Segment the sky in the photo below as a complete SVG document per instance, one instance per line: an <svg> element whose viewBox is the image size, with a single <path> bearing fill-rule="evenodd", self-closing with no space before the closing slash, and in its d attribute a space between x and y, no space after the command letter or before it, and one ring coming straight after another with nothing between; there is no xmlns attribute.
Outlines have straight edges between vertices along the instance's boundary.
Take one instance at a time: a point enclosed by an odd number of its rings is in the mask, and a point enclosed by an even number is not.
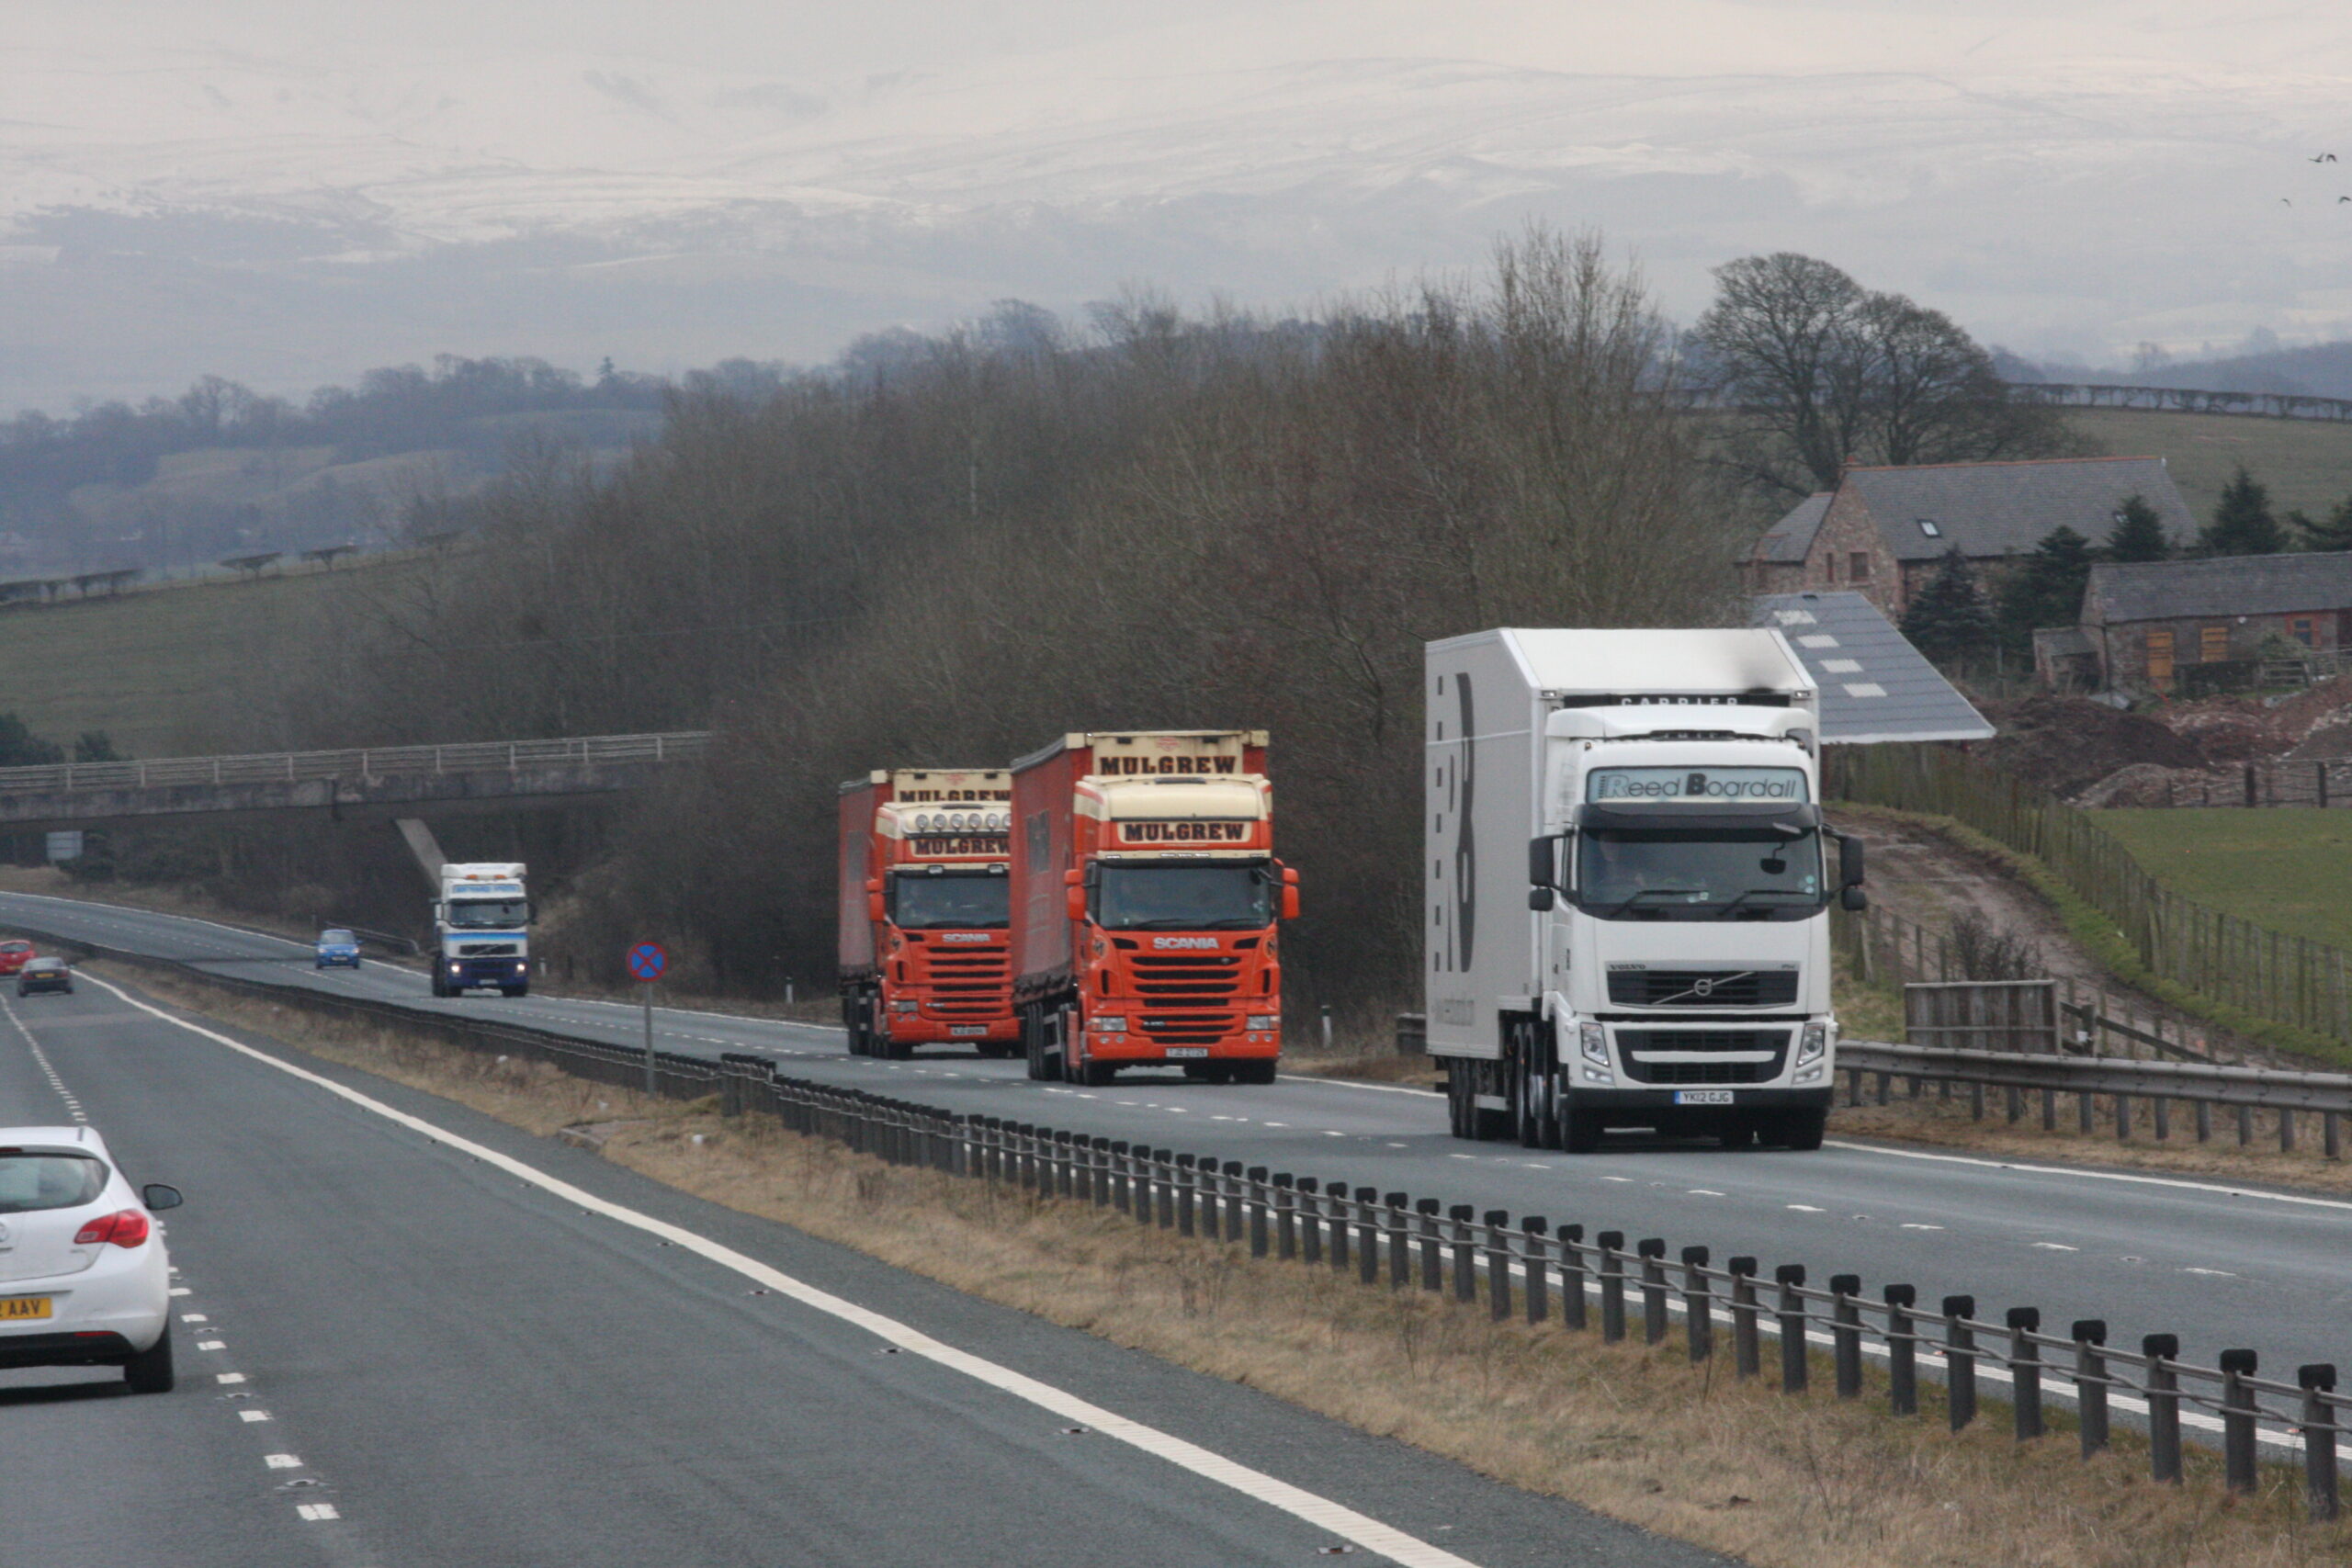
<svg viewBox="0 0 2352 1568"><path fill-rule="evenodd" d="M13 0L0 11L0 409L167 391L207 371L296 394L373 365L496 353L670 371L729 356L813 362L870 331L942 326L1013 296L1067 311L1144 285L1180 299L1289 310L1430 271L1463 271L1528 220L1602 231L1681 320L1705 307L1711 267L1747 253L1798 249L1951 311L1984 339L2032 355L2112 365L2145 341L2186 355L2267 329L2291 344L2351 335L2352 8L2312 4L1702 0L1408 5L1391 0L969 3L693 0L404 0L399 6L321 6L312 0Z"/></svg>

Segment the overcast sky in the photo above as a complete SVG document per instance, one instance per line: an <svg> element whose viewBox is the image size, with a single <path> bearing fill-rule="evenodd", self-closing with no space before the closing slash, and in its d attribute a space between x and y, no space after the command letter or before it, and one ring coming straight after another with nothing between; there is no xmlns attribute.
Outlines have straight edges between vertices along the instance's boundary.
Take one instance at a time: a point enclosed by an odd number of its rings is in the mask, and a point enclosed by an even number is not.
<svg viewBox="0 0 2352 1568"><path fill-rule="evenodd" d="M1709 266L1755 250L1797 248L1952 310L1984 336L2030 352L2113 361L2143 339L2188 354L2264 327L2292 342L2351 335L2352 6L1698 0L1596 4L1024 3L447 0L330 8L310 0L9 0L0 28L0 406L164 390L205 369L291 391L378 363L491 352L672 369L728 355L814 359L879 326L935 326L1011 294L1068 310L1136 282L1272 307L1476 259L1526 219L1601 229L1645 265L1670 311L1703 307Z"/></svg>

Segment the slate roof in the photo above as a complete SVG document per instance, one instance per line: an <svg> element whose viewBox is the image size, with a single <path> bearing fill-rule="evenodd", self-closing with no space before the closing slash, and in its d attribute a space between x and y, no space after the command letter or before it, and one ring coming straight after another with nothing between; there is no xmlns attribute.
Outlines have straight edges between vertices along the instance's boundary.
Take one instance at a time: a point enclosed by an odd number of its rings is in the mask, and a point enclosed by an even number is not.
<svg viewBox="0 0 2352 1568"><path fill-rule="evenodd" d="M2085 619L2111 625L2151 620L2279 614L2352 608L2352 552L2289 554L2157 562L2094 564L2086 592Z"/></svg>
<svg viewBox="0 0 2352 1568"><path fill-rule="evenodd" d="M1994 728L1862 594L1849 591L1758 595L1753 599L1753 624L1781 629L1821 693L1825 744L1984 739L1994 735Z"/></svg>
<svg viewBox="0 0 2352 1568"><path fill-rule="evenodd" d="M2159 457L2042 460L1851 468L1840 482L1859 494L1898 560L1939 558L1956 544L1971 559L2027 553L2060 525L2071 527L2095 544L2107 537L2122 501L2136 493L2156 511L2169 540L2183 546L2194 538L2199 527ZM1937 525L1934 536L1918 525L1923 518Z"/></svg>
<svg viewBox="0 0 2352 1568"><path fill-rule="evenodd" d="M1822 491L1803 500L1758 539L1751 559L1759 564L1803 565L1835 492Z"/></svg>

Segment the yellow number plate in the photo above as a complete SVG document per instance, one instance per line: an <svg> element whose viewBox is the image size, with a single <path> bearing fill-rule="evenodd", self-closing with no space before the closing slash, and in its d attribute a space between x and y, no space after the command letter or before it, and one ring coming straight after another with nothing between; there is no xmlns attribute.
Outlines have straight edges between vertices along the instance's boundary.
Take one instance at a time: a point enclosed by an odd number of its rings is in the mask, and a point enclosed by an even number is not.
<svg viewBox="0 0 2352 1568"><path fill-rule="evenodd" d="M51 1315L51 1299L47 1297L18 1297L15 1298L0 1298L0 1321L36 1319L49 1319Z"/></svg>

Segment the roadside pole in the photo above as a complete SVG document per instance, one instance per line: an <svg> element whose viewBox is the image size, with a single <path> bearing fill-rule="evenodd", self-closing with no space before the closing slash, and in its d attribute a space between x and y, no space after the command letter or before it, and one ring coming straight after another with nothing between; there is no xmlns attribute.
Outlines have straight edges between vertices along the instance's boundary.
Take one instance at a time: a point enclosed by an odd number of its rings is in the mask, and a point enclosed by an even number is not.
<svg viewBox="0 0 2352 1568"><path fill-rule="evenodd" d="M667 959L663 949L653 942L640 942L628 951L626 961L630 975L641 984L644 1054L644 1089L649 1097L656 1091L656 1063L653 1023L652 987L666 970Z"/></svg>

